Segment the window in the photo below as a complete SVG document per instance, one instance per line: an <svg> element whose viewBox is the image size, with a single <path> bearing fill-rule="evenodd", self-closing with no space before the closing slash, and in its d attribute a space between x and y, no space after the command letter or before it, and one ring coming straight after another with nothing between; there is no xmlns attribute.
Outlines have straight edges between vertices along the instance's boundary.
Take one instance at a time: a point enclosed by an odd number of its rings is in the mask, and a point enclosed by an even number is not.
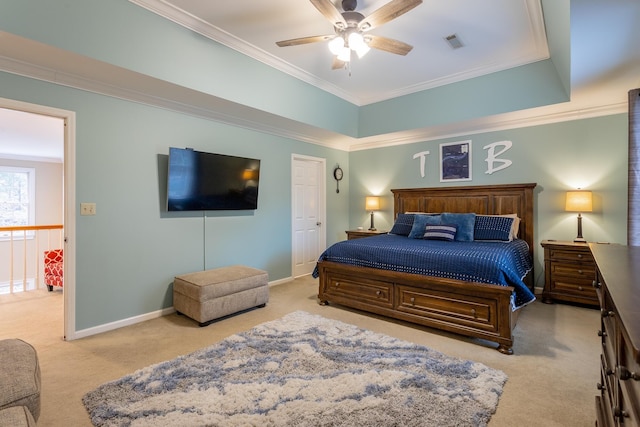
<svg viewBox="0 0 640 427"><path fill-rule="evenodd" d="M35 225L35 168L25 168L4 166L0 166L0 227ZM9 232L0 233L0 239L7 240L10 236ZM14 233L14 239L22 239L23 233ZM35 232L29 231L26 236L32 237Z"/></svg>

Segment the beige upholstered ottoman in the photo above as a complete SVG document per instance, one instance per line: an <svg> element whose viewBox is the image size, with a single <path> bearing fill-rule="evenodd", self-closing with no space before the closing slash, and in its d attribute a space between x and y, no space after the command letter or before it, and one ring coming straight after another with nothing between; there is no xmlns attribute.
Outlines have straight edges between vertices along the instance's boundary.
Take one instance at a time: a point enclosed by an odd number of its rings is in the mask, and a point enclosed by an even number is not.
<svg viewBox="0 0 640 427"><path fill-rule="evenodd" d="M268 272L257 269L239 265L225 267L177 276L175 278L173 286L173 304L176 311L198 321L200 326L205 326L218 319L257 307L264 307L268 301L269 296L268 285Z"/></svg>

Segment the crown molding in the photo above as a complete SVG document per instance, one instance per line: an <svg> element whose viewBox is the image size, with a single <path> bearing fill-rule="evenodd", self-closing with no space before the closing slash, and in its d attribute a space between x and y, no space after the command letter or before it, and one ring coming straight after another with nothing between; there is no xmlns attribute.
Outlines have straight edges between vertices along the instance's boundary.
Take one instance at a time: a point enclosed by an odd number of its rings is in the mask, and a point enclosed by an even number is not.
<svg viewBox="0 0 640 427"><path fill-rule="evenodd" d="M445 139L519 128L523 128L604 116L627 113L628 102L617 102L606 105L583 107L572 106L567 102L563 107L553 106L539 107L521 111L485 117L463 122L415 130L384 135L384 140L378 136L361 139L350 145L349 151L357 151Z"/></svg>
<svg viewBox="0 0 640 427"><path fill-rule="evenodd" d="M178 112L267 134L344 151L357 151L474 134L624 113L628 111L626 101L598 105L570 102L480 118L464 122L359 138L344 135L279 116L148 76L65 51L56 50L54 55L59 61L56 69L43 61L43 56L33 54L28 61L0 55L0 70L10 73L86 91ZM29 51L30 41L5 34L4 38L13 37L12 43L25 43L20 52ZM84 75L77 74L76 70L84 70Z"/></svg>

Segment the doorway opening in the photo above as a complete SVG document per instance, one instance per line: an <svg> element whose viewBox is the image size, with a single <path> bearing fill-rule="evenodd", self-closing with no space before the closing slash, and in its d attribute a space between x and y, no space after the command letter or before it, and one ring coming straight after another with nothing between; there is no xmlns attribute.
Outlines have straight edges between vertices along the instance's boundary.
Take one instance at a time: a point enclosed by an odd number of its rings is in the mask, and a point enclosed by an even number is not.
<svg viewBox="0 0 640 427"><path fill-rule="evenodd" d="M31 246L33 254L28 256L36 260L29 274L35 276L32 280L43 281L42 263L38 262L42 247L59 246L64 249L64 286L58 299L62 304L62 312L43 313L43 323L47 324L50 316L60 316L62 328L52 331L57 335L62 335L64 339L73 339L75 334L75 246L73 242L75 234L75 189L75 112L12 100L0 98L0 165L28 167L34 169L34 214L29 226L58 226L59 236L48 239L58 241L33 244L27 245L30 237L23 235L24 282L28 282L26 277L28 269L26 250ZM39 286L38 292L48 293L47 287ZM10 263L9 270L13 269L14 263ZM11 241L4 250L9 250ZM5 303L11 301L3 297ZM9 298L16 295L10 292Z"/></svg>

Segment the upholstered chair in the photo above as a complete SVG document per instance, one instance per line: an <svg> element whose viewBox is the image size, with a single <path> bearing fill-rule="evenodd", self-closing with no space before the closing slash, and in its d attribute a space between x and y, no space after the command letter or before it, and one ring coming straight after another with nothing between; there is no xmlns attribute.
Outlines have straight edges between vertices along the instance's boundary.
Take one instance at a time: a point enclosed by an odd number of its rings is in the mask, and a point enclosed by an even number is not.
<svg viewBox="0 0 640 427"><path fill-rule="evenodd" d="M44 282L47 286L49 291L53 291L53 286L63 287L63 249L56 249L52 250L48 250L44 252Z"/></svg>

